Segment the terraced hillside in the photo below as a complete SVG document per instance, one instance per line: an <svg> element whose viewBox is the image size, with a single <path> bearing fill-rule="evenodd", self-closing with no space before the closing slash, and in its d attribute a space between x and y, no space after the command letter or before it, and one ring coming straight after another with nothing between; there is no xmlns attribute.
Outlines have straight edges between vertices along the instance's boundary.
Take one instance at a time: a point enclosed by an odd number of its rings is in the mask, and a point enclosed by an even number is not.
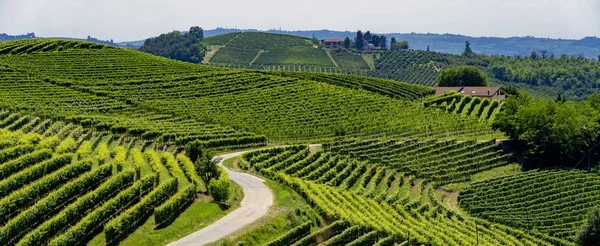
<svg viewBox="0 0 600 246"><path fill-rule="evenodd" d="M352 139L323 144L324 150L378 164L422 178L442 184L455 183L469 181L472 174L508 164L508 156L498 149L495 144L495 140L478 142L474 140L464 141L449 140L445 141L430 140L423 142L412 140L401 142L394 141L362 140Z"/></svg>
<svg viewBox="0 0 600 246"><path fill-rule="evenodd" d="M452 113L473 117L482 121L493 121L496 115L502 108L502 103L495 100L483 99L476 97L472 97L468 95L463 95L454 91L449 91L441 95L432 96L423 100L424 107L431 107L436 108Z"/></svg>
<svg viewBox="0 0 600 246"><path fill-rule="evenodd" d="M279 69L278 66L286 66L285 70L303 71L307 69L331 69L335 68L348 69L369 69L369 66L361 55L357 55L341 50L332 51L330 56L322 49L315 47L311 40L296 36L254 32L246 32L242 33L232 33L210 37L202 41L203 44L209 46L219 46L218 50L210 60L211 64L234 64L243 67L265 69Z"/></svg>
<svg viewBox="0 0 600 246"><path fill-rule="evenodd" d="M572 245L569 241L533 232L517 229L465 215L446 206L444 193L436 191L437 182L431 183L398 169L375 163L359 160L347 155L342 155L329 151L310 152L306 146L289 147L251 152L244 155L239 165L243 168L256 171L264 176L273 178L290 186L311 204L334 222L320 228L304 224L299 226L277 240L271 245L277 245L285 240L285 245L313 245L319 243L326 245L334 245L347 244L358 245L362 243L384 245L393 245L394 243L440 245ZM463 163L457 167L467 167L471 164ZM439 163L437 168L442 169L445 164Z"/></svg>
<svg viewBox="0 0 600 246"><path fill-rule="evenodd" d="M0 47L1 81L1 107L30 111L38 115L63 119L102 130L107 129L119 134L125 133L145 139L181 145L198 139L207 147L236 147L261 145L268 141L284 141L333 137L337 136L382 134L408 136L416 135L429 137L450 136L457 134L489 132L489 125L470 118L447 114L436 110L423 109L410 100L419 98L432 93L432 89L388 80L370 79L354 76L236 70L181 63L133 51L89 44L81 42L34 39L23 41L1 43Z"/></svg>
<svg viewBox="0 0 600 246"><path fill-rule="evenodd" d="M458 197L462 207L473 215L507 225L528 230L535 230L550 235L567 239L573 240L582 225L586 222L589 209L599 205L599 197L598 186L600 182L600 176L596 173L577 170L549 170L545 171L532 171L473 184Z"/></svg>
<svg viewBox="0 0 600 246"><path fill-rule="evenodd" d="M37 117L2 111L0 115L0 178L0 245L82 245L101 233L108 244L114 244L127 237L130 232L153 217L155 226L165 226L178 216L179 212L195 200L197 192L206 192L206 186L197 174L191 161L184 155L153 149L157 145L140 144L130 138L115 138L111 134L95 133L76 125L60 121L45 120Z"/></svg>

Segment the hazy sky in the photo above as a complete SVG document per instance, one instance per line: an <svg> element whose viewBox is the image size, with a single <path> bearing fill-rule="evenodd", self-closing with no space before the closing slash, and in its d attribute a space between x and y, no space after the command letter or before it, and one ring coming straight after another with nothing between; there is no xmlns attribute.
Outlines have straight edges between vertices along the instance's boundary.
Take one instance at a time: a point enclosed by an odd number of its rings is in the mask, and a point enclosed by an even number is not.
<svg viewBox="0 0 600 246"><path fill-rule="evenodd" d="M401 32L434 33L451 33L475 36L527 36L562 38L581 38L587 36L600 36L600 0L360 0L212 0L208 1L196 0L0 0L0 33L19 34L34 31L38 36L85 37L89 35L102 39L112 39L116 41L139 40L173 30L187 30L192 24L207 29L223 27L253 28L263 30L280 27L286 30L330 29L335 30L368 30L379 33Z"/></svg>

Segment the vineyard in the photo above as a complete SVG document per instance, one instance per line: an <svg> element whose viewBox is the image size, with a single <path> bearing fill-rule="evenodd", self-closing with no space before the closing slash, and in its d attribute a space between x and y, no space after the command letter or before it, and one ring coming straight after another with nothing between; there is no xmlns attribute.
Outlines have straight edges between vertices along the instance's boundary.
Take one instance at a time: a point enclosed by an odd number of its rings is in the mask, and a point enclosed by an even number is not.
<svg viewBox="0 0 600 246"><path fill-rule="evenodd" d="M224 45L210 60L211 63L220 63L241 64L246 65L250 64L257 65L280 65L291 64L330 67L334 67L333 63L327 55L324 50L312 47L310 40L295 36L253 32L247 32L234 35L231 34L221 35L209 38L204 43Z"/></svg>
<svg viewBox="0 0 600 246"><path fill-rule="evenodd" d="M251 152L244 155L239 165L243 168L253 170L267 177L273 178L292 187L317 209L336 221L321 228L312 226L308 222L297 227L270 244L275 246L284 241L286 245L313 245L318 242L327 245L351 244L356 245L366 242L379 245L393 245L394 243L440 245L572 245L572 243L561 239L532 232L528 232L483 220L466 216L459 212L448 208L445 204L445 195L435 190L436 183L430 183L411 174L394 168L363 161L347 155L342 155L329 151L310 152L307 147L296 146Z"/></svg>
<svg viewBox="0 0 600 246"><path fill-rule="evenodd" d="M110 134L87 131L83 127L60 121L45 120L37 117L3 111L0 115L0 219L0 245L79 245L84 244L99 234L104 235L107 244L114 244L127 237L129 233L152 218L156 226L167 226L183 209L194 201L197 192L206 192L206 186L199 177L190 161L185 155L157 148L158 145L140 142L129 138L118 138Z"/></svg>
<svg viewBox="0 0 600 246"><path fill-rule="evenodd" d="M16 55L0 56L0 63L9 64L0 72L2 83L2 107L30 111L35 114L75 122L101 130L110 130L117 134L125 133L145 139L179 145L198 140L208 147L214 148L264 145L266 141L279 141L306 140L350 135L357 136L380 134L395 136L408 136L439 137L490 132L489 124L468 118L455 116L436 110L424 109L411 101L433 93L430 88L384 80L344 75L233 70L202 66L173 61L123 49L79 49L79 41L37 40L2 43L0 50ZM21 47L44 47L48 45L55 47L56 52L42 52L38 49ZM53 45L57 42L66 42L67 45Z"/></svg>
<svg viewBox="0 0 600 246"><path fill-rule="evenodd" d="M459 200L463 208L473 215L510 226L527 230L535 230L549 235L572 240L587 218L588 210L593 207L599 205L599 199L598 184L600 184L600 178L597 173L590 173L586 171L572 170L549 170L547 171L532 171L501 178L475 183L460 195Z"/></svg>
<svg viewBox="0 0 600 246"><path fill-rule="evenodd" d="M454 91L449 91L441 95L425 98L423 103L425 107L429 107L438 108L449 113L454 113L460 115L473 117L481 121L493 121L497 113L501 110L502 105L503 104L495 100L483 99L476 97L466 96Z"/></svg>
<svg viewBox="0 0 600 246"><path fill-rule="evenodd" d="M444 57L435 52L417 51L387 51L382 54L379 59L375 59L375 69L370 72L370 76L407 82L421 85L434 86L436 82L439 71L436 69L442 69L447 67Z"/></svg>
<svg viewBox="0 0 600 246"><path fill-rule="evenodd" d="M376 69L369 71L369 76L400 81L416 84L434 86L440 70L455 66L474 66L488 74L489 83L501 86L512 86L520 90L525 90L538 97L555 99L559 94L565 99L578 101L585 100L587 96L598 91L596 83L600 77L600 66L598 62L580 57L564 55L560 57L516 57L481 55L465 56L419 50L397 51L389 51L382 53L380 57L374 61Z"/></svg>
<svg viewBox="0 0 600 246"><path fill-rule="evenodd" d="M497 148L494 140L479 142L474 140L464 141L449 140L445 141L430 140L422 142L414 140L408 140L403 142L391 141L348 139L324 144L323 149L329 152L384 166L391 169L442 184L470 181L471 175L483 171L508 164L509 157Z"/></svg>
<svg viewBox="0 0 600 246"><path fill-rule="evenodd" d="M247 32L243 33L233 33L215 36L207 38L202 43L206 45L223 45L209 61L212 64L220 65L233 64L247 68L260 69L268 69L272 70L276 67L286 67L292 65L305 67L315 71L318 69L339 72L346 71L350 73L360 70L366 71L370 68L360 54L354 54L346 51L336 50L331 52L331 59L324 49L315 48L311 41L307 39L295 36L265 33L255 32Z"/></svg>

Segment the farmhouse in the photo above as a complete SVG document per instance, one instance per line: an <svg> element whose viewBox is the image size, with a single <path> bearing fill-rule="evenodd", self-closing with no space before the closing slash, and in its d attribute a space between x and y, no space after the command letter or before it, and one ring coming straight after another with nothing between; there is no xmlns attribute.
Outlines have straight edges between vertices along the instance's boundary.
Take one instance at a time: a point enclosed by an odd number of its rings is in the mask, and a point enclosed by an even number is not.
<svg viewBox="0 0 600 246"><path fill-rule="evenodd" d="M453 90L458 92L464 95L467 95L477 97L484 99L489 99L494 100L501 101L505 98L508 93L500 87L435 87L436 91L435 95L440 95L447 91Z"/></svg>
<svg viewBox="0 0 600 246"><path fill-rule="evenodd" d="M336 48L340 48L344 46L344 41L343 39L335 38L331 38L329 39L325 39L321 40L321 42L326 48L331 49Z"/></svg>

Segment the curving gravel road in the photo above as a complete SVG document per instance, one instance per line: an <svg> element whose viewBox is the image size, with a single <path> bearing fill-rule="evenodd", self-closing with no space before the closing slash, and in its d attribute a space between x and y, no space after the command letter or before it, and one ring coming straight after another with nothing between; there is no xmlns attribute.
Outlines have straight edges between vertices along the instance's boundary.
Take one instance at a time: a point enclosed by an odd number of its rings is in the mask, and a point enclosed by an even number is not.
<svg viewBox="0 0 600 246"><path fill-rule="evenodd" d="M244 197L239 208L223 217L214 223L179 240L168 244L168 246L191 246L202 245L219 240L237 231L259 219L266 214L273 203L273 195L270 189L264 184L264 180L249 174L232 171L222 165L223 160L236 157L246 152L236 152L215 157L222 159L219 163L227 172L232 181L240 185L243 189Z"/></svg>

